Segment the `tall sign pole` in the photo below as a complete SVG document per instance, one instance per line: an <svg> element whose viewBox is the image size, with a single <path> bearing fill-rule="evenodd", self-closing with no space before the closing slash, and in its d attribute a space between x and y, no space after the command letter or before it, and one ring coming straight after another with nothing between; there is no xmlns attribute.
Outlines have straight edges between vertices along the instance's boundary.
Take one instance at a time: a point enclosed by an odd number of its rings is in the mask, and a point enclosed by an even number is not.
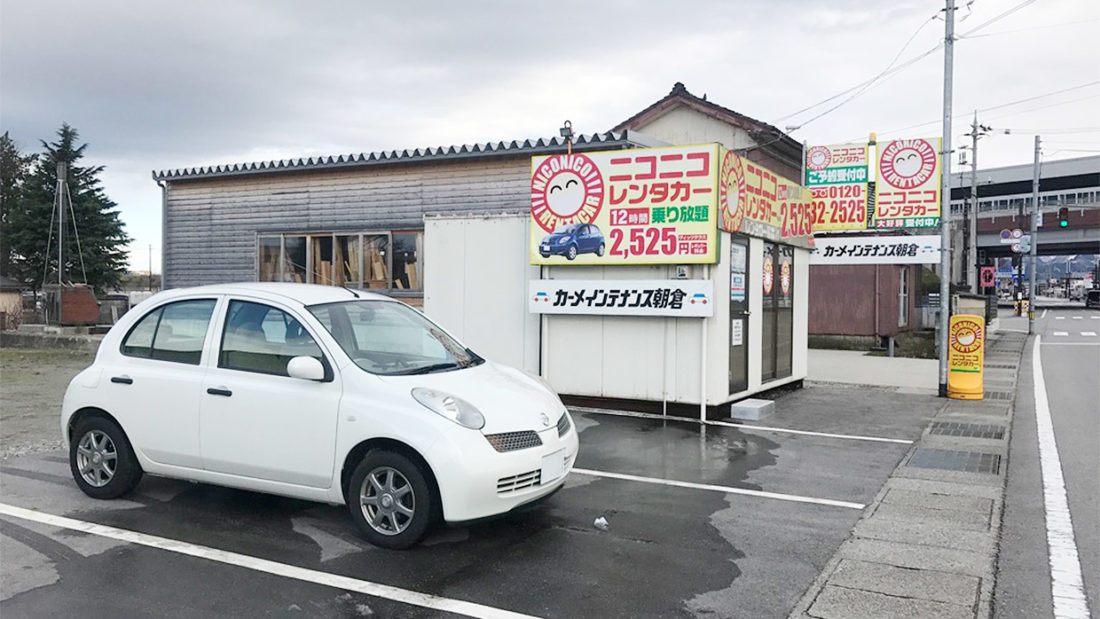
<svg viewBox="0 0 1100 619"><path fill-rule="evenodd" d="M950 312L951 246L951 239L949 218L950 208L950 163L951 159L953 62L954 24L955 0L946 0L945 15L945 37L942 151L941 160L942 164L940 233L941 237L940 282L940 312L938 324L939 372L939 395L945 398L948 394L948 333Z"/></svg>
<svg viewBox="0 0 1100 619"><path fill-rule="evenodd" d="M1030 230L1029 273L1028 296L1028 331L1030 335L1033 331L1035 296L1036 266L1038 241L1037 234L1037 228L1039 220L1042 216L1039 203L1040 159L1041 154L1040 145L1040 136L1036 135L1035 139L1032 193L1032 214Z"/></svg>

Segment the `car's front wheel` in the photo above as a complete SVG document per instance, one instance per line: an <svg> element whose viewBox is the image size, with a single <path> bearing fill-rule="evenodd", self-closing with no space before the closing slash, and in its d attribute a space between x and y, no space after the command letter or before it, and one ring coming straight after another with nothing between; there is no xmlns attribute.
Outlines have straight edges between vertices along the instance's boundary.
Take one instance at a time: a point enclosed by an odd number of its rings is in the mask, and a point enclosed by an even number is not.
<svg viewBox="0 0 1100 619"><path fill-rule="evenodd" d="M600 243L596 251L596 255L600 257L604 256L605 250L605 245L604 243Z"/></svg>
<svg viewBox="0 0 1100 619"><path fill-rule="evenodd" d="M577 257L578 251L576 245L570 245L567 251L566 256L568 260L573 260Z"/></svg>
<svg viewBox="0 0 1100 619"><path fill-rule="evenodd" d="M142 476L142 471L129 442L121 428L111 420L103 417L91 417L78 421L73 431L69 456L71 472L79 488L87 495L99 499L112 499L123 495L135 488Z"/></svg>
<svg viewBox="0 0 1100 619"><path fill-rule="evenodd" d="M383 450L373 450L366 455L355 470L351 478L348 504L352 518L368 541L377 546L394 549L403 549L413 546L425 536L432 520L435 499L423 472L416 464L401 454Z"/></svg>

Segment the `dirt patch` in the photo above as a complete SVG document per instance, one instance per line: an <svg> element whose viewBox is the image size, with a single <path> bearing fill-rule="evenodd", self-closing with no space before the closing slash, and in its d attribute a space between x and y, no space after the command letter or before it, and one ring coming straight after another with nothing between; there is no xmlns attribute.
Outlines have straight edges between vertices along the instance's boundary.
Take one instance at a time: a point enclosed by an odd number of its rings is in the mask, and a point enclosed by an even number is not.
<svg viewBox="0 0 1100 619"><path fill-rule="evenodd" d="M92 362L94 353L81 351L45 350L0 348L0 459L28 453L58 449L61 445L59 424L61 403L68 384L73 377Z"/></svg>

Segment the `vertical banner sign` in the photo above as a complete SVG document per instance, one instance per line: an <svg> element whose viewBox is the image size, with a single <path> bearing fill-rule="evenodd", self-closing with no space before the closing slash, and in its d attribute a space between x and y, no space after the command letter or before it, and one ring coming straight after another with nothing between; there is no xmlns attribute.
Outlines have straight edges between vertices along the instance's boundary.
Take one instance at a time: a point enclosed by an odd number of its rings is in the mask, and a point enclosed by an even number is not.
<svg viewBox="0 0 1100 619"><path fill-rule="evenodd" d="M714 263L717 259L717 191L718 145L706 145L566 154L532 157L530 252L531 264L576 264L581 265Z"/></svg>
<svg viewBox="0 0 1100 619"><path fill-rule="evenodd" d="M982 266L980 272L980 285L983 287L991 287L995 286L995 267L989 266Z"/></svg>
<svg viewBox="0 0 1100 619"><path fill-rule="evenodd" d="M866 144L852 143L810 147L806 152L805 168L806 172L805 184L810 190L813 200L813 231L864 230L868 228L868 148Z"/></svg>
<svg viewBox="0 0 1100 619"><path fill-rule="evenodd" d="M949 358L948 396L954 399L977 400L983 399L984 340L985 336L984 320L983 316L959 314L951 316L948 330Z"/></svg>
<svg viewBox="0 0 1100 619"><path fill-rule="evenodd" d="M742 233L772 241L808 248L813 247L812 226L812 200L808 189L730 151L720 148L721 163L718 180L718 205L720 213L718 224L721 230L733 233Z"/></svg>
<svg viewBox="0 0 1100 619"><path fill-rule="evenodd" d="M941 214L941 138L921 139L917 138L880 142L878 155L874 227L880 229L903 228L926 228L938 226Z"/></svg>

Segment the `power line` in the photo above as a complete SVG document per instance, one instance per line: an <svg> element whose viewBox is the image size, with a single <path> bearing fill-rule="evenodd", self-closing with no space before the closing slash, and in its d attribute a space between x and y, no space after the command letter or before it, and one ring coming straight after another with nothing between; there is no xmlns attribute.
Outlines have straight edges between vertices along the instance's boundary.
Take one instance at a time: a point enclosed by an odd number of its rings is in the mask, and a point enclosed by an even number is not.
<svg viewBox="0 0 1100 619"><path fill-rule="evenodd" d="M854 91L864 88L889 73L900 70L942 47L943 42L918 57L909 60L892 71L890 69L914 38L930 23L938 18L938 13L922 22L909 38L886 68L876 76L828 98L776 119L777 123L832 101Z"/></svg>
<svg viewBox="0 0 1100 619"><path fill-rule="evenodd" d="M773 125L830 102L847 94L855 92L851 96L830 108L797 125L793 130L804 126L834 111L862 94L878 81L887 76L898 72L907 68L918 61L934 53L945 45L942 41L932 48L921 54L895 67L893 65L915 37L928 23L938 18L938 14L924 22L909 38L888 66L882 72L867 80L835 95L792 113L778 118ZM956 35L955 39L964 38L1012 14L1033 3L1038 0L1026 0L1008 9L960 35Z"/></svg>
<svg viewBox="0 0 1100 619"><path fill-rule="evenodd" d="M1035 26L977 35L965 36L961 36L958 38L971 38L969 39L992 37L1009 34L1013 34L1043 29L1048 29L1058 27L1072 26L1091 23L1100 21L1100 17L1092 19Z"/></svg>
<svg viewBox="0 0 1100 619"><path fill-rule="evenodd" d="M1100 80L1074 86L1006 103L976 110L979 112L985 112L1008 107L1063 93L1081 89L1100 84ZM941 118L936 120L925 122L895 129L879 132L879 135L885 135L922 127L935 124L941 122ZM1085 97L1085 98L1056 103L1051 105L1061 105L1094 98L1095 96ZM972 113L970 112L954 116L955 119L967 117Z"/></svg>

